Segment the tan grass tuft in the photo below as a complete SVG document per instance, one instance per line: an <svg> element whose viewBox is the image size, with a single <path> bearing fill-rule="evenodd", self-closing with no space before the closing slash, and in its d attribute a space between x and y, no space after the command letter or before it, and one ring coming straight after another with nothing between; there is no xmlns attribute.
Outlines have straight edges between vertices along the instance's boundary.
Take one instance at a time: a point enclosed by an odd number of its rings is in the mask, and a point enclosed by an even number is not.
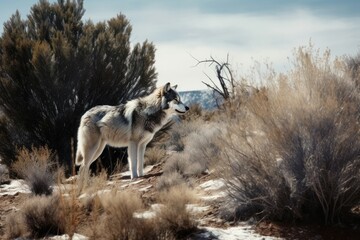
<svg viewBox="0 0 360 240"><path fill-rule="evenodd" d="M20 177L24 178L30 187L31 190L34 194L39 195L44 194L49 196L52 192L52 186L55 180L53 175L54 167L54 161L55 155L51 150L46 147L40 147L38 148L32 147L31 151L25 148L19 149L17 159L12 166L13 171L17 173Z"/></svg>

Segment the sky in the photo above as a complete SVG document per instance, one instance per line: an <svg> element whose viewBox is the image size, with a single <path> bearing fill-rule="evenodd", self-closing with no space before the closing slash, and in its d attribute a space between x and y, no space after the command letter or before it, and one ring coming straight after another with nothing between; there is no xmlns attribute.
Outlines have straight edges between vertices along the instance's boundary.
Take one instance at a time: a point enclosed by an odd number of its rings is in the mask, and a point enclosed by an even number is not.
<svg viewBox="0 0 360 240"><path fill-rule="evenodd" d="M255 62L270 63L278 73L287 71L294 49L301 46L308 46L310 42L320 51L331 50L332 56L354 56L360 52L360 1L356 0L255 0L123 0L84 0L85 15L82 20L92 20L93 22L106 21L120 13L124 14L130 21L133 28L131 39L132 43L142 42L146 40L153 42L156 48L156 65L159 86L169 82L177 84L180 91L206 89L202 81L209 82L207 75L216 80L214 67L207 64L197 65L196 59L203 60L212 57L221 62L227 61L227 56L237 79L249 71ZM31 6L38 1L32 0L0 0L0 21L3 25L9 18L18 9L23 19L29 14ZM0 33L4 32L1 26Z"/></svg>

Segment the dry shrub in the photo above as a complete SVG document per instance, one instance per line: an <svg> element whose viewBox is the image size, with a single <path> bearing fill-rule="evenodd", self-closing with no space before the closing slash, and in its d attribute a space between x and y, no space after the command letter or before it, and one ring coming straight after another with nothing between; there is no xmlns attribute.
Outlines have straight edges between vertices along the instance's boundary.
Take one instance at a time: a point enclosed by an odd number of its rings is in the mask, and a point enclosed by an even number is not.
<svg viewBox="0 0 360 240"><path fill-rule="evenodd" d="M107 178L108 180L107 170L103 169L102 169L99 174L92 175L91 173L91 169L81 168L80 167L79 173L77 177L77 194L80 195L83 193L89 195L93 195L98 191L105 188L107 185Z"/></svg>
<svg viewBox="0 0 360 240"><path fill-rule="evenodd" d="M162 148L154 147L146 149L145 156L145 165L154 165L160 163L165 159L166 155L166 150Z"/></svg>
<svg viewBox="0 0 360 240"><path fill-rule="evenodd" d="M102 170L98 175L94 175L90 177L87 187L84 192L85 192L90 195L94 194L98 191L106 188L107 184L108 175L106 170Z"/></svg>
<svg viewBox="0 0 360 240"><path fill-rule="evenodd" d="M182 135L180 131L174 130L172 131L171 131L169 135L168 140L166 143L166 149L168 149L172 151L178 151L176 152L183 151L184 147L184 143L182 139Z"/></svg>
<svg viewBox="0 0 360 240"><path fill-rule="evenodd" d="M185 146L185 139L191 132L195 131L199 130L198 129L204 122L199 119L197 120L199 121L190 121L192 122L185 121L179 122L174 124L168 134L168 138L166 140L165 148L169 150L174 151L180 152L184 150Z"/></svg>
<svg viewBox="0 0 360 240"><path fill-rule="evenodd" d="M80 209L75 198L70 199L66 198L59 194L55 195L47 196L44 195L40 196L34 196L29 199L21 206L21 210L9 216L6 226L6 236L10 239L18 237L25 237L40 238L55 235L67 234L72 237L79 223Z"/></svg>
<svg viewBox="0 0 360 240"><path fill-rule="evenodd" d="M164 167L164 173L175 172L179 173L185 177L198 176L204 173L208 169L210 165L218 159L220 150L217 143L218 139L217 137L220 133L220 129L217 123L205 123L200 120L186 124L192 130L182 139L185 143L185 147L182 152L174 153L168 158Z"/></svg>
<svg viewBox="0 0 360 240"><path fill-rule="evenodd" d="M218 111L216 110L209 110L205 109L199 104L197 103L195 103L189 106L189 108L190 108L188 112L185 116L185 120L189 122L194 121L196 121L200 119L206 122L209 121L214 121L212 120L216 119L216 113L218 113Z"/></svg>
<svg viewBox="0 0 360 240"><path fill-rule="evenodd" d="M89 227L85 230L86 234L91 239L129 239L133 240L160 239L179 239L192 233L196 228L196 224L191 215L186 211L186 204L194 201L194 196L192 192L184 186L179 186L165 192L164 190L158 200L164 205L156 212L156 216L150 219L135 217L137 213L144 211L145 207L139 195L130 191L113 191L101 194L94 200L94 206L92 209Z"/></svg>
<svg viewBox="0 0 360 240"><path fill-rule="evenodd" d="M182 133L181 142L186 144L182 151L173 153L167 158L163 168L164 174L159 179L156 186L158 190L167 190L173 186L175 186L186 183L190 183L193 177L198 177L205 173L213 163L217 162L220 155L220 150L218 144L218 136L220 133L220 129L217 122L205 122L198 118L196 121L186 122L180 126L175 130Z"/></svg>
<svg viewBox="0 0 360 240"><path fill-rule="evenodd" d="M93 211L98 211L99 204L99 194L101 194L103 189L106 189L107 183L107 174L106 170L102 170L99 175L92 176L89 180L89 182L87 186L80 197L80 201L87 213L91 213ZM76 193L79 195L81 191L79 189L79 184L78 184Z"/></svg>
<svg viewBox="0 0 360 240"><path fill-rule="evenodd" d="M157 190L162 191L170 189L171 187L183 184L186 182L183 176L177 171L169 171L165 173L158 179L156 186Z"/></svg>
<svg viewBox="0 0 360 240"><path fill-rule="evenodd" d="M54 183L54 177L53 173L54 167L54 159L55 155L51 150L46 147L40 147L38 148L32 147L32 149L30 150L23 148L18 151L18 155L16 160L12 166L12 170L15 172L28 183L32 192L37 195L45 194L46 195L50 195L52 192L52 186Z"/></svg>
<svg viewBox="0 0 360 240"><path fill-rule="evenodd" d="M252 216L281 220L290 219L308 220L322 218L323 223L333 223L345 218L351 208L360 203L360 124L359 94L351 80L347 79L347 74L341 71L341 60L330 61L330 53L326 50L322 56L311 48L299 48L296 55L295 68L287 75L278 75L275 84L268 87L266 91L255 92L233 118L228 121L228 128L222 139L224 163L221 170L223 177L227 179L229 194L239 218L248 218ZM271 80L275 81L275 76L271 75Z"/></svg>
<svg viewBox="0 0 360 240"><path fill-rule="evenodd" d="M138 212L144 208L141 198L137 194L127 191L123 192L111 191L113 192L105 193L99 196L99 206L102 210L98 212L99 216L94 216L93 226L88 231L91 239L156 239L156 235L152 225L148 223L146 219L134 218L134 213Z"/></svg>
<svg viewBox="0 0 360 240"><path fill-rule="evenodd" d="M60 196L56 195L52 196L35 196L27 200L18 214L20 214L17 219L19 228L20 226L28 232L31 236L36 238L62 234L66 233L66 224L64 221L64 217L63 206L61 203ZM8 224L12 224L9 221Z"/></svg>
<svg viewBox="0 0 360 240"><path fill-rule="evenodd" d="M160 193L159 197L159 201L162 205L157 212L155 221L157 226L158 226L163 230L159 232L168 232L168 234L176 237L177 238L183 238L193 233L197 228L197 224L193 216L186 208L187 204L195 202L195 194L186 185L182 184L183 185L178 185Z"/></svg>
<svg viewBox="0 0 360 240"><path fill-rule="evenodd" d="M356 87L360 90L360 51L356 56L350 57L349 56L346 60L346 63L350 77L354 82Z"/></svg>
<svg viewBox="0 0 360 240"><path fill-rule="evenodd" d="M27 236L27 229L23 218L21 214L17 213L13 213L9 215L6 220L5 231L5 235L6 239L17 239L23 236Z"/></svg>

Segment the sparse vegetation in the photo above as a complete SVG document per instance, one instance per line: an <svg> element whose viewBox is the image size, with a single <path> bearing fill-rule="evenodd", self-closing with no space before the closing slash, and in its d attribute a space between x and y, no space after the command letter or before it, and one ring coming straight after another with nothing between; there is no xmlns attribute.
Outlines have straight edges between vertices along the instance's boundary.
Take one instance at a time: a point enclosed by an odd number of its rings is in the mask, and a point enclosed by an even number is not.
<svg viewBox="0 0 360 240"><path fill-rule="evenodd" d="M213 122L211 123L207 123L200 119L190 122L184 122L181 127L177 131L182 132L182 137L178 140L184 143L185 147L182 151L173 153L167 160L164 167L164 173L177 172L186 178L189 177L199 176L205 172L214 161L216 161L219 156L220 150L217 145L217 137L220 133L220 128L221 124Z"/></svg>
<svg viewBox="0 0 360 240"><path fill-rule="evenodd" d="M16 173L28 183L32 192L37 195L43 195L41 194L50 195L52 192L52 188L55 182L54 175L55 170L55 166L54 153L46 147L42 147L38 148L32 147L31 151L24 148L19 150L17 160L13 163L12 168L15 173Z"/></svg>
<svg viewBox="0 0 360 240"><path fill-rule="evenodd" d="M274 76L272 84L264 91L253 94L233 118L228 121L228 127L222 139L222 157L225 164L222 173L229 187L229 200L233 201L234 211L239 219L253 217L280 220L319 220L326 224L345 221L347 215L351 214L351 209L360 203L360 163L359 159L360 153L359 125L360 113L360 96L354 85L338 67L339 63L337 59L334 63L330 60L330 53L326 50L322 56L311 48L298 48L294 69L287 75Z"/></svg>
<svg viewBox="0 0 360 240"><path fill-rule="evenodd" d="M87 231L91 239L130 239L134 240L139 239L179 239L191 233L196 229L196 225L192 217L186 210L186 204L192 201L193 197L187 188L183 187L170 190L165 194L161 196L160 201L163 204L157 212L155 217L147 219L148 218L135 217L135 214L146 209L139 195L128 191L123 192L115 191L110 192L99 195L95 200L97 203L93 204L98 207L93 209L93 220Z"/></svg>
<svg viewBox="0 0 360 240"><path fill-rule="evenodd" d="M6 220L7 224L6 223L5 235L6 239L15 239L28 235L27 230L26 223L25 225L24 219L22 215L17 213L13 213L9 215Z"/></svg>
<svg viewBox="0 0 360 240"><path fill-rule="evenodd" d="M162 148L157 147L154 147L146 149L145 156L145 165L154 165L160 163L165 159L166 155L166 150Z"/></svg>
<svg viewBox="0 0 360 240"><path fill-rule="evenodd" d="M102 218L98 218L102 220L94 223L91 239L149 239L146 234L145 224L142 223L142 219L138 219L133 217L134 213L143 209L144 207L140 197L134 193L128 192L120 192L112 191L114 192L106 193L102 194L99 198L101 204L101 208L104 210Z"/></svg>
<svg viewBox="0 0 360 240"><path fill-rule="evenodd" d="M157 215L155 221L158 221L157 225L166 230L172 233L177 238L185 237L193 232L197 229L197 224L194 220L194 218L191 214L186 208L187 204L191 203L195 201L195 195L186 185L182 184L173 187L166 191L161 192L159 196L159 202L163 204L157 212Z"/></svg>
<svg viewBox="0 0 360 240"><path fill-rule="evenodd" d="M167 190L171 188L172 187L180 185L186 183L186 181L184 177L177 171L176 170L174 171L170 171L166 172L161 176L159 178L157 182L156 187L159 191Z"/></svg>
<svg viewBox="0 0 360 240"><path fill-rule="evenodd" d="M34 196L27 200L22 207L21 211L10 216L8 220L7 235L9 239L16 237L30 236L36 238L62 234L66 232L66 227L64 207L61 202L61 198L58 194L53 196Z"/></svg>
<svg viewBox="0 0 360 240"><path fill-rule="evenodd" d="M105 170L85 182L65 180L65 171L75 173L75 166L71 166L74 153L73 146L80 117L87 109L98 104L117 104L121 101L148 93L155 88L154 45L146 41L142 44L130 45L131 25L123 14L102 23L82 22L83 1L59 1L53 4L42 0L33 6L25 21L17 11L5 25L0 41L0 161L10 167L10 174L24 179L33 192L19 206L6 208L6 227L1 223L0 235L4 233L8 239L21 238L46 238L52 235L81 233L92 239L186 239L198 229L198 222L187 206L197 201L192 186L205 179L217 177L227 192L219 215L234 224L237 220L273 220L293 223L352 224L359 229L359 222L352 222L355 215L360 220L360 56L332 59L329 49L322 52L310 46L296 49L291 71L278 74L270 68L264 73L252 68L254 76L247 76L237 83L228 60L223 62L212 59L198 62L215 66L219 85L210 79L210 87L222 98L219 109L209 112L194 104L186 115L178 118L178 122L169 124L158 133L145 154L146 165L154 165L151 174L131 182L127 176L116 175L109 178L117 183L109 182ZM114 168L124 170L118 156L123 150L109 151L102 158L119 160ZM7 168L0 167L0 182L9 182ZM10 204L16 195L5 196ZM218 209L214 207L207 214L216 214ZM151 212L150 217L144 217L143 212ZM144 184L136 190L138 183Z"/></svg>
<svg viewBox="0 0 360 240"><path fill-rule="evenodd" d="M357 54L357 55L353 57L349 57L346 59L346 63L347 71L352 81L354 81L355 85L360 92L360 53Z"/></svg>

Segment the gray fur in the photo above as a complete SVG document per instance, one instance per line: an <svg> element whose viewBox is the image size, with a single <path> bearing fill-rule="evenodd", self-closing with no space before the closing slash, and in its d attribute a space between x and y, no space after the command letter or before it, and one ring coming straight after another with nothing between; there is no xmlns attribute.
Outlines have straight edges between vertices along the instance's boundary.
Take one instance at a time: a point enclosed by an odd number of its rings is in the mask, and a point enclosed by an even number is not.
<svg viewBox="0 0 360 240"><path fill-rule="evenodd" d="M151 94L143 98L139 98L117 106L108 106L106 105L93 107L82 116L78 132L78 139L76 159L76 165L80 165L80 178L85 178L84 174L88 174L88 170L90 166L101 154L106 145L117 147L128 147L128 160L132 179L143 175L144 154L146 146L152 139L155 133L168 123L173 115L182 114L186 112L189 108L182 103L178 94L175 89L170 87L170 82L156 90Z"/></svg>

